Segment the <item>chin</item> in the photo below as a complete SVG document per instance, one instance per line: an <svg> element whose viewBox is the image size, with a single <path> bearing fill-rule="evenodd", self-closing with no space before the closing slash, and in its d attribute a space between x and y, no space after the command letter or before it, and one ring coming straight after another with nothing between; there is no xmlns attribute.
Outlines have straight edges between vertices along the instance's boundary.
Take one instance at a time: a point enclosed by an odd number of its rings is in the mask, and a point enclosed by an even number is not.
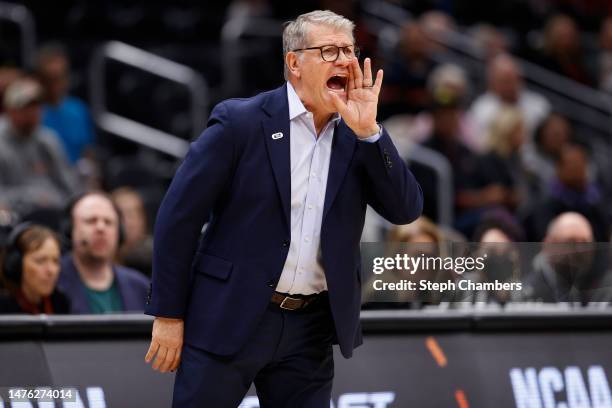
<svg viewBox="0 0 612 408"><path fill-rule="evenodd" d="M328 94L323 100L324 104L324 108L326 112L326 113L333 114L338 112L337 108L335 107L330 95ZM347 100L346 97L342 95L341 94L341 98L346 104Z"/></svg>
<svg viewBox="0 0 612 408"><path fill-rule="evenodd" d="M56 285L54 285L50 287L40 288L40 290L38 292L41 297L47 297L51 295L54 289L54 286Z"/></svg>

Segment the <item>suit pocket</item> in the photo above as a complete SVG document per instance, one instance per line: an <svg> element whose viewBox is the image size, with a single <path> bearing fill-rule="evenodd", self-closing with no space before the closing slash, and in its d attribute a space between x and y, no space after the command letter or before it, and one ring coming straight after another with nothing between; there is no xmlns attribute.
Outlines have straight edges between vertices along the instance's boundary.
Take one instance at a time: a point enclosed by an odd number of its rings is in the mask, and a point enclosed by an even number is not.
<svg viewBox="0 0 612 408"><path fill-rule="evenodd" d="M233 267L233 263L227 260L215 256L204 254L199 254L199 258L196 262L195 267L195 273L210 276L220 280L226 280L230 277Z"/></svg>

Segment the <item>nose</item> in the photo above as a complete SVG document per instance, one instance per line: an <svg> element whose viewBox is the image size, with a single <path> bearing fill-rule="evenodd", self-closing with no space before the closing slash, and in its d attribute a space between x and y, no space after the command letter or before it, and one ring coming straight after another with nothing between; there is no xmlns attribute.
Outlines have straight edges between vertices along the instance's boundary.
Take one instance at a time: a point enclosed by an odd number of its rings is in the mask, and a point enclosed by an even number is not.
<svg viewBox="0 0 612 408"><path fill-rule="evenodd" d="M59 266L56 262L52 261L50 261L46 263L46 269L45 271L48 277L52 277L52 278L58 275L60 270Z"/></svg>
<svg viewBox="0 0 612 408"><path fill-rule="evenodd" d="M349 64L351 62L352 58L347 57L342 49L339 49L338 52L338 57L335 62L336 65L345 66Z"/></svg>

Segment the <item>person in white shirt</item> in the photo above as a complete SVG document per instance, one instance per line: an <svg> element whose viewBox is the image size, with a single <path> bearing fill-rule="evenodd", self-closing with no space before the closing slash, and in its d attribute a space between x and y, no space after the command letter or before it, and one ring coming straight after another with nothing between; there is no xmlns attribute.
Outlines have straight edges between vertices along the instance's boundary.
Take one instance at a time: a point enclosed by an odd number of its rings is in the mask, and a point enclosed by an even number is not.
<svg viewBox="0 0 612 408"><path fill-rule="evenodd" d="M479 139L483 146L486 144L490 125L500 109L504 106L516 107L520 110L523 116L527 134L530 140L539 123L549 114L551 107L547 99L540 95L525 88L521 70L514 58L507 54L499 54L488 63L487 72L488 90L476 98L469 109L468 115L476 128Z"/></svg>

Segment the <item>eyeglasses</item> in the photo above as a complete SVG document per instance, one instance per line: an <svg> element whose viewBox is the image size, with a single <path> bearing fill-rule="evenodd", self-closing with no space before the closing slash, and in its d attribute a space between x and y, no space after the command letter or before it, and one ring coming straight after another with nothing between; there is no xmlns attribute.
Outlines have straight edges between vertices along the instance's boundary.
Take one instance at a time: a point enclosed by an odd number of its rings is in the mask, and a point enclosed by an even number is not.
<svg viewBox="0 0 612 408"><path fill-rule="evenodd" d="M338 59L339 55L341 49L345 57L350 60L354 58L359 59L360 51L358 47L353 45L341 47L334 45L325 45L318 47L313 47L291 50L294 52L309 50L319 50L321 54L321 58L325 61L330 62L334 62Z"/></svg>

